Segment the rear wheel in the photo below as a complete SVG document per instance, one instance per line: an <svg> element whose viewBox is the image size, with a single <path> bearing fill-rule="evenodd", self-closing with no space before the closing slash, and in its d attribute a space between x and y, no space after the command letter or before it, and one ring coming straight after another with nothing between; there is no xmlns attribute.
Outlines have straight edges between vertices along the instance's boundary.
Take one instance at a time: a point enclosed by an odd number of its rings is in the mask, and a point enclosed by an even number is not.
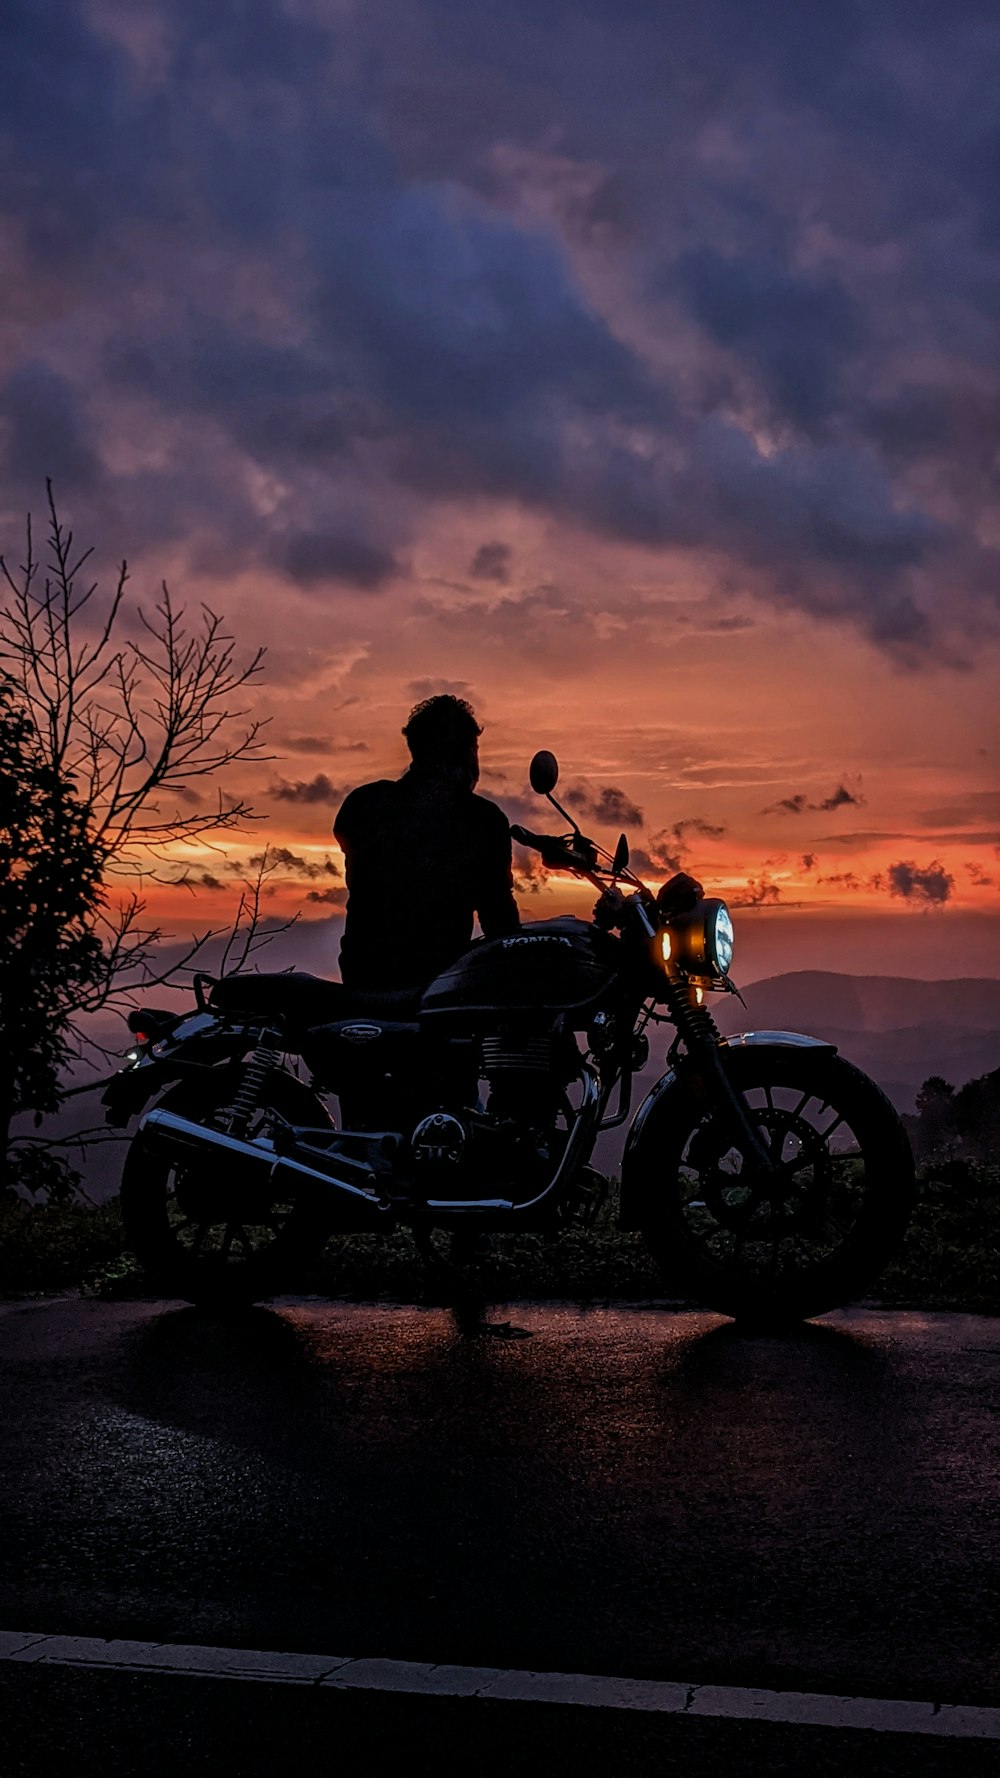
<svg viewBox="0 0 1000 1778"><path fill-rule="evenodd" d="M757 1179L728 1131L721 1107L712 1105L644 1132L645 1204L640 1224L649 1246L670 1280L720 1312L757 1324L777 1326L824 1313L860 1296L873 1282L903 1240L912 1205L914 1170L909 1142L893 1107L874 1082L830 1050L750 1045L725 1051L727 1072L744 1099L749 1118L772 1160L773 1174Z"/></svg>
<svg viewBox="0 0 1000 1778"><path fill-rule="evenodd" d="M130 1145L123 1172L120 1200L126 1240L156 1291L200 1304L218 1306L253 1302L293 1281L298 1267L321 1251L330 1231L326 1217L315 1205L255 1190L240 1177L237 1165L229 1172L215 1154L175 1161L145 1143L141 1130ZM321 1101L306 1086L278 1069L264 1087L261 1105L250 1121L247 1138L267 1134L272 1112L287 1120L315 1127L333 1124ZM159 1103L166 1109L214 1128L225 1129L238 1079L227 1071L173 1087Z"/></svg>

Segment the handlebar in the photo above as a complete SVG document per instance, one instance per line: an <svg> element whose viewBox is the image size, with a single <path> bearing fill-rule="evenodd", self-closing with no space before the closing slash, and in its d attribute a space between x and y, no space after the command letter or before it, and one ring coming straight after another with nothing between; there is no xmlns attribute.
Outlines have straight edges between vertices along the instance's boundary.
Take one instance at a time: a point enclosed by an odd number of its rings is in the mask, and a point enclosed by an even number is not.
<svg viewBox="0 0 1000 1778"><path fill-rule="evenodd" d="M519 843L536 850L541 854L542 860L553 868L569 868L586 874L597 867L597 855L594 843L579 833L572 838L535 833L519 825L511 825L511 835Z"/></svg>
<svg viewBox="0 0 1000 1778"><path fill-rule="evenodd" d="M535 833L520 824L512 824L510 830L512 839L539 852L543 862L551 869L567 869L583 877L603 892L607 885L609 873L606 865L599 864L595 842L578 833L572 838ZM638 893L632 900L635 904L653 903L653 897L639 879L625 871L622 878L634 886ZM648 928L648 935L652 936L655 929L644 915L644 923Z"/></svg>
<svg viewBox="0 0 1000 1778"><path fill-rule="evenodd" d="M542 852L556 848L565 849L565 843L556 836L537 834L521 825L513 824L510 829L512 837L519 843Z"/></svg>

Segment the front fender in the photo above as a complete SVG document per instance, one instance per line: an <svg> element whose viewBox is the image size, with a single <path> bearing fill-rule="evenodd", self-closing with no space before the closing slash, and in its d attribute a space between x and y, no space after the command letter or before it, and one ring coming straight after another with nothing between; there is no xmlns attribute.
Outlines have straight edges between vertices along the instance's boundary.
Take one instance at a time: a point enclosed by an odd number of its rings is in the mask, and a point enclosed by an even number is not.
<svg viewBox="0 0 1000 1778"><path fill-rule="evenodd" d="M696 1073L682 1066L668 1070L653 1086L637 1110L624 1150L622 1168L620 1214L620 1227L625 1230L639 1228L642 1185L640 1177L640 1156L651 1126L688 1128L693 1114L703 1112L704 1088ZM720 1048L736 1049L757 1045L790 1048L810 1048L835 1052L837 1045L802 1034L783 1031L756 1031L736 1034L721 1039Z"/></svg>

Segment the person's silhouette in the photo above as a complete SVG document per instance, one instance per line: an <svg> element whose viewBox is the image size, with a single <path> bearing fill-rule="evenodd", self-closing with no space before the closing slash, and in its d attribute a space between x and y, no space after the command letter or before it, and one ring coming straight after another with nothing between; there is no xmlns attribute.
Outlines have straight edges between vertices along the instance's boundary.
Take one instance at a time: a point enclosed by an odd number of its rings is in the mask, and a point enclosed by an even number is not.
<svg viewBox="0 0 1000 1778"><path fill-rule="evenodd" d="M344 985L385 990L425 985L458 958L471 942L475 915L487 939L516 930L520 920L513 894L509 821L497 805L473 792L479 776L478 738L482 731L468 702L443 693L416 705L403 729L413 762L399 780L380 780L357 788L347 796L334 822L334 834L344 853L349 900L340 958Z"/></svg>

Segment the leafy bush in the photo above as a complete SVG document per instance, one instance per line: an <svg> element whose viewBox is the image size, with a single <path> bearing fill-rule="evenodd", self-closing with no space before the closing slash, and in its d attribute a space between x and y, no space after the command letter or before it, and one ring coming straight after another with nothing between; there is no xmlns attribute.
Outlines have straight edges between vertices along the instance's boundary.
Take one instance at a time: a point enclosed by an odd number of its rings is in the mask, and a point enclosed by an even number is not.
<svg viewBox="0 0 1000 1778"><path fill-rule="evenodd" d="M0 1200L0 1291L7 1293L60 1291L80 1287L99 1268L114 1264L122 1255L123 1233L117 1201L101 1207L82 1206L78 1203L32 1204L11 1197Z"/></svg>
<svg viewBox="0 0 1000 1778"><path fill-rule="evenodd" d="M927 1168L919 1180L915 1213L902 1250L876 1285L873 1298L888 1305L1000 1313L1000 1166L951 1161ZM521 1298L649 1300L663 1297L663 1283L639 1235L616 1230L614 1201L605 1206L594 1230L570 1229L554 1241L526 1232L497 1237L492 1255L478 1270L485 1294L499 1301ZM118 1206L42 1205L10 1200L0 1203L0 1290L8 1292L54 1291L80 1287L103 1296L142 1295L145 1287L138 1266L124 1250ZM353 1235L334 1239L297 1285L330 1297L412 1299L425 1293L428 1276L409 1233L399 1230L391 1236ZM437 1237L442 1253L447 1253L447 1238Z"/></svg>

